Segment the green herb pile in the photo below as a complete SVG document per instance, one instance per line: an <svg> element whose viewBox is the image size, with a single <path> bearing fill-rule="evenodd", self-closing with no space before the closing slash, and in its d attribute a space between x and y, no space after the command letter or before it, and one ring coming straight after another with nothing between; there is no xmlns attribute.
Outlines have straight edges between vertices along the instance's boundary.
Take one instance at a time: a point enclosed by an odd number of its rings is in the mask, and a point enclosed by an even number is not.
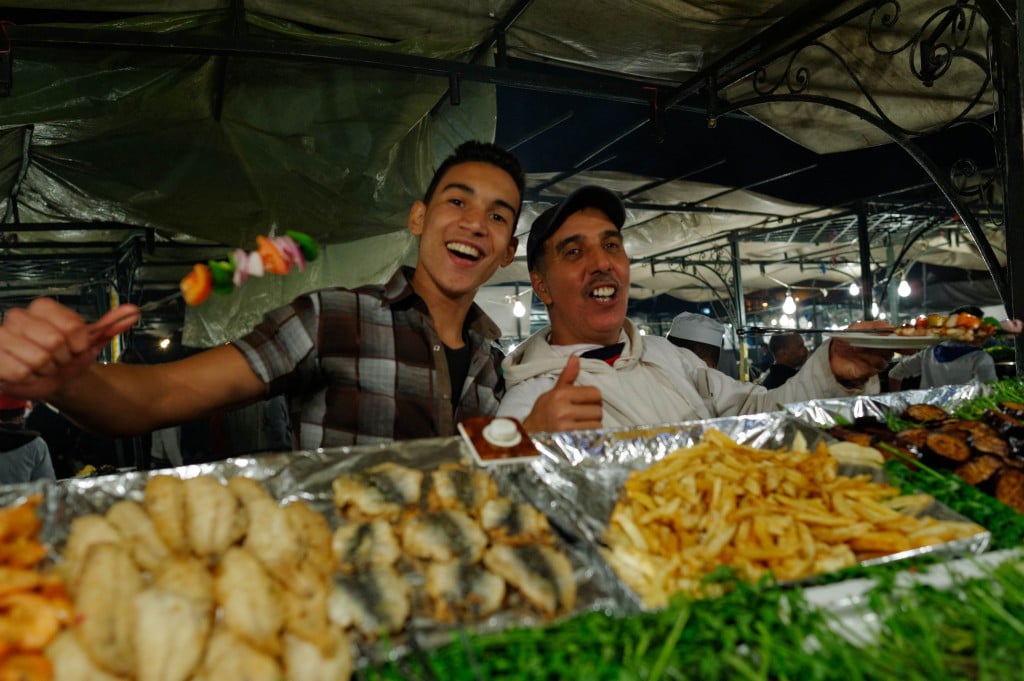
<svg viewBox="0 0 1024 681"><path fill-rule="evenodd" d="M953 415L959 418L971 420L981 420L985 412L990 409L1001 411L1000 402L1015 402L1024 404L1024 382L1014 377L1006 377L988 384L989 394L984 396L980 396L964 402L953 409Z"/></svg>
<svg viewBox="0 0 1024 681"><path fill-rule="evenodd" d="M719 598L696 601L678 599L661 612L621 617L592 612L547 628L517 629L489 635L456 635L449 646L357 672L357 678L368 681L438 679L455 681L572 679L601 681L718 680L876 680L941 681L957 679L1004 680L1021 677L1021 644L1024 634L1024 565L1016 560L997 567L987 579L960 580L948 591L925 586L895 588L890 571L878 571L879 585L870 592L865 607L878 617L879 635L809 605L800 589L787 589L766 583L754 585L737 582L731 592Z"/></svg>
<svg viewBox="0 0 1024 681"><path fill-rule="evenodd" d="M1024 544L1024 517L995 498L968 484L954 474L947 472L938 472L919 464L918 470L911 470L899 460L893 459L884 464L889 482L905 493L925 492L932 495L937 501L989 530L992 537L991 548L995 549L1016 547Z"/></svg>

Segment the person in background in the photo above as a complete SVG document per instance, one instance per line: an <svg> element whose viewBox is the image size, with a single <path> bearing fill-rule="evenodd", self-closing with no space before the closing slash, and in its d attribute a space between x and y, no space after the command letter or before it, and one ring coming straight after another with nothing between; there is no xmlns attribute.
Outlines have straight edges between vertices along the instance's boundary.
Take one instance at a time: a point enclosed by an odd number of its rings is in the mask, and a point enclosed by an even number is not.
<svg viewBox="0 0 1024 681"><path fill-rule="evenodd" d="M135 322L130 305L120 306L101 317L98 334L78 314L48 298L35 299L26 309L8 309L0 326L0 393L15 397L50 401L85 428L116 435L144 433L279 395L288 396L294 447L304 450L457 434L456 423L469 416L494 414L504 388L498 369L501 354L495 345L500 328L473 302L478 289L501 267L513 262L517 244L515 229L525 188L525 174L515 155L493 144L466 141L441 163L422 198L410 207L406 228L420 240L416 268L399 268L387 283L354 289L330 288L308 293L266 314L253 331L237 340L177 361L154 365L100 364L94 358L113 336L124 332Z"/></svg>
<svg viewBox="0 0 1024 681"><path fill-rule="evenodd" d="M902 387L902 381L910 377L920 376L919 388L924 389L948 385L959 385L975 380L983 382L995 381L997 377L995 363L991 356L983 350L984 340L965 342L953 340L946 340L902 359L890 369L888 376L890 391L899 391ZM951 314L966 313L982 319L984 315L983 311L975 306L962 306L955 309Z"/></svg>
<svg viewBox="0 0 1024 681"><path fill-rule="evenodd" d="M707 316L689 312L682 312L675 317L666 338L676 346L690 350L706 363L708 367L715 369L719 366L724 334L724 325Z"/></svg>
<svg viewBox="0 0 1024 681"><path fill-rule="evenodd" d="M25 430L25 416L29 405L26 401L0 396L0 484L11 484L24 483L40 479L48 479L52 480L56 478L48 447L38 432Z"/></svg>
<svg viewBox="0 0 1024 681"><path fill-rule="evenodd" d="M768 389L778 388L795 375L807 360L809 353L801 335L797 333L774 334L769 341L769 349L775 360L759 384Z"/></svg>
<svg viewBox="0 0 1024 681"><path fill-rule="evenodd" d="M533 223L527 242L527 262L534 292L547 306L550 324L519 345L501 364L508 387L497 414L521 419L529 432L633 426L754 413L777 409L779 404L821 397L854 395L878 391L877 374L888 366L892 351L857 348L836 337L825 342L811 357L794 379L774 390L738 381L710 368L702 359L658 336L642 336L626 316L631 266L620 231L627 211L616 194L599 186L584 186L540 215ZM890 324L872 321L855 324L850 328L892 329Z"/></svg>

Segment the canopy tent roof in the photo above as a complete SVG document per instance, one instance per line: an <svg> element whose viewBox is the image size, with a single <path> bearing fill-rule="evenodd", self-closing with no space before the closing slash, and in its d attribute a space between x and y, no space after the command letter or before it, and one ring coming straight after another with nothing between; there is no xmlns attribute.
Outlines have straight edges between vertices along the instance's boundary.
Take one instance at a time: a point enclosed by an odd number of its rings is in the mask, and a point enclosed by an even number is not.
<svg viewBox="0 0 1024 681"><path fill-rule="evenodd" d="M83 295L83 310L104 307L110 282L122 297L140 300L167 292L194 262L223 256L229 246L251 247L257 234L298 227L329 245L327 258L308 277L257 285L213 306L199 338L231 335L251 323L254 312L306 287L378 280L411 255L404 217L440 159L465 138L494 139L519 154L531 176L520 231L545 207L583 182L601 182L622 193L628 205L627 246L634 260L633 297L667 294L692 302L734 296L736 254L744 292L814 279L841 283L860 276L857 225L867 223L876 270L920 260L981 271L1005 264L998 138L992 136L998 101L991 82L992 26L1016 25L1012 5L993 2L951 10L938 1L828 2L801 0L587 2L388 0L198 0L167 2L120 0L15 0L0 18L11 51L10 95L0 102L0 208L4 213L0 308L39 294ZM528 281L521 259L495 277L495 283Z"/></svg>

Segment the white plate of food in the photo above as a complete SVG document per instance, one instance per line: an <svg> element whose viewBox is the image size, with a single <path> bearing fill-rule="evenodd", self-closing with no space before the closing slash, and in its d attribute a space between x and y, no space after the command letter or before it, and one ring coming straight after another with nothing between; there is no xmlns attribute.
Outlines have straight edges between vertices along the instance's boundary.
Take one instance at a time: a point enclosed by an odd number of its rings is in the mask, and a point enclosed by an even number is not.
<svg viewBox="0 0 1024 681"><path fill-rule="evenodd" d="M887 334L867 332L851 331L835 332L836 337L848 342L855 347L898 350L905 349L922 349L936 344L946 339L942 336L936 335L900 335L893 333Z"/></svg>

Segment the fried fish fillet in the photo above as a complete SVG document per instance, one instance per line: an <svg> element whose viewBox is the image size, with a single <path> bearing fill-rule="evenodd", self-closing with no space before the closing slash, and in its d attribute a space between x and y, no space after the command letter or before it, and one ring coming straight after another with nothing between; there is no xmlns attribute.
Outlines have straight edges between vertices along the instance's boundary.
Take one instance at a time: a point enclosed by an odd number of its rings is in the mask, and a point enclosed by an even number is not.
<svg viewBox="0 0 1024 681"><path fill-rule="evenodd" d="M463 511L446 510L413 516L401 528L402 545L409 554L416 557L446 562L458 559L468 562L475 562L479 560L488 543L487 537L478 524Z"/></svg>
<svg viewBox="0 0 1024 681"><path fill-rule="evenodd" d="M367 636L376 636L384 632L397 632L403 628L410 611L410 589L407 581L391 566L378 566L365 569L353 575L339 578L328 599L328 611L330 620L343 629L354 626Z"/></svg>
<svg viewBox="0 0 1024 681"><path fill-rule="evenodd" d="M394 565L401 556L401 549L391 523L383 519L379 518L369 521L353 521L342 523L334 532L332 541L336 564L342 573L351 573L365 566L384 565Z"/></svg>
<svg viewBox="0 0 1024 681"><path fill-rule="evenodd" d="M222 607L224 625L237 636L258 649L272 655L278 654L281 648L278 634L285 621L276 584L257 559L246 548L232 547L227 550L217 567L215 583L216 602Z"/></svg>
<svg viewBox="0 0 1024 681"><path fill-rule="evenodd" d="M331 651L326 654L324 648L319 648L303 638L285 633L284 642L284 660L287 680L292 681L347 681L351 676L353 668L353 658L352 647L346 635L333 628L330 633L331 639L330 644L325 649Z"/></svg>
<svg viewBox="0 0 1024 681"><path fill-rule="evenodd" d="M153 586L189 599L208 611L212 611L214 600L214 579L204 563L192 556L175 556L169 560L154 573Z"/></svg>
<svg viewBox="0 0 1024 681"><path fill-rule="evenodd" d="M199 663L212 625L211 609L202 607L195 599L158 588L148 588L135 597L136 624L134 642L137 655L136 681L184 681L189 678Z"/></svg>
<svg viewBox="0 0 1024 681"><path fill-rule="evenodd" d="M487 501L481 510L481 525L495 542L517 545L537 543L553 543L554 539L546 516L529 504L514 502L507 497Z"/></svg>
<svg viewBox="0 0 1024 681"><path fill-rule="evenodd" d="M113 525L103 516L96 514L90 514L73 519L71 524L68 538L63 554L63 561L60 571L66 583L70 586L72 593L78 580L85 557L92 546L102 543L118 545L122 542L121 535Z"/></svg>
<svg viewBox="0 0 1024 681"><path fill-rule="evenodd" d="M256 557L267 571L284 585L291 583L298 571L303 558L303 548L299 537L283 508L268 496L250 499L244 503L250 524L243 545Z"/></svg>
<svg viewBox="0 0 1024 681"><path fill-rule="evenodd" d="M325 578L330 578L334 570L331 530L324 515L310 507L306 502L300 500L287 504L284 509L294 530L299 537L303 553L303 564L310 566Z"/></svg>
<svg viewBox="0 0 1024 681"><path fill-rule="evenodd" d="M328 618L328 595L332 586L322 580L317 588L300 593L284 589L279 591L284 615L284 630L313 644L327 652L332 640L331 632L335 629Z"/></svg>
<svg viewBox="0 0 1024 681"><path fill-rule="evenodd" d="M176 477L165 475L158 475L148 479L145 490L143 505L152 520L157 533L172 553L182 554L189 551L186 523L185 496L185 486L184 481Z"/></svg>
<svg viewBox="0 0 1024 681"><path fill-rule="evenodd" d="M147 570L154 570L167 560L171 554L158 533L152 520L143 507L135 501L123 500L112 505L106 512L106 518L120 533L138 565Z"/></svg>
<svg viewBox="0 0 1024 681"><path fill-rule="evenodd" d="M195 681L280 681L285 678L280 665L274 657L250 645L227 629L217 627L211 635L200 671L193 677Z"/></svg>
<svg viewBox="0 0 1024 681"><path fill-rule="evenodd" d="M70 630L63 630L49 645L45 651L46 657L53 663L53 678L59 681L124 681L123 677L114 674L97 665L81 646L75 634Z"/></svg>
<svg viewBox="0 0 1024 681"><path fill-rule="evenodd" d="M454 561L446 563L431 563L427 569L426 590L434 602L435 618L441 621L452 621L460 619L464 616L483 617L500 609L506 593L506 587L504 579L492 573L478 563L470 563Z"/></svg>
<svg viewBox="0 0 1024 681"><path fill-rule="evenodd" d="M572 567L567 557L552 547L541 545L533 545L514 547L498 543L486 551L482 560L485 566L520 591L527 601L548 615L571 610L575 603L576 587Z"/></svg>
<svg viewBox="0 0 1024 681"><path fill-rule="evenodd" d="M332 484L335 504L344 518L367 519L377 517L396 519L406 507L415 504L419 501L423 475L421 471L390 462L386 462L362 471L337 477Z"/></svg>
<svg viewBox="0 0 1024 681"><path fill-rule="evenodd" d="M201 558L214 559L223 554L246 534L247 517L238 499L230 489L212 476L199 476L184 481L185 493L185 517L188 541L193 553Z"/></svg>
<svg viewBox="0 0 1024 681"><path fill-rule="evenodd" d="M142 576L127 550L120 545L108 543L99 543L92 546L86 554L75 589L75 607L77 623L74 630L82 647L99 666L115 674L128 675L135 670L134 632L136 628L134 602L135 597L143 588Z"/></svg>
<svg viewBox="0 0 1024 681"><path fill-rule="evenodd" d="M430 510L439 510L444 509L465 511L475 517L486 502L498 496L498 487L494 479L483 471L471 470L460 464L446 463L431 473L431 489L428 497Z"/></svg>

